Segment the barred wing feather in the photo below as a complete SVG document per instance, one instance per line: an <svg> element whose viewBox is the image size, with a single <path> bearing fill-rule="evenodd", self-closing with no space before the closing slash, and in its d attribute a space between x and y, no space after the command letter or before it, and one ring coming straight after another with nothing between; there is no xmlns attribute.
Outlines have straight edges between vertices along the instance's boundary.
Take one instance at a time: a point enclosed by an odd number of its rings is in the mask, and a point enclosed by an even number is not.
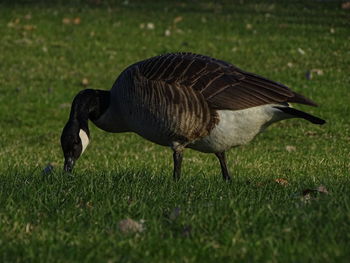
<svg viewBox="0 0 350 263"><path fill-rule="evenodd" d="M144 61L139 62L137 66L141 75L151 81L163 82L185 88L190 88L202 94L212 109L221 109L238 110L268 104L282 104L292 102L315 106L317 104L303 96L292 91L289 88L282 84L242 70L226 62L205 56L188 53L175 53L158 56Z"/></svg>

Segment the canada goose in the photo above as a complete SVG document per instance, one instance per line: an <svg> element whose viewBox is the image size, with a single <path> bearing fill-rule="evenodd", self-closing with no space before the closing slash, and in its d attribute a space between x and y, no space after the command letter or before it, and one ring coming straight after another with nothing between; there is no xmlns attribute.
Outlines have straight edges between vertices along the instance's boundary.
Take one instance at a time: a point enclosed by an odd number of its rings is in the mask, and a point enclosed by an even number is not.
<svg viewBox="0 0 350 263"><path fill-rule="evenodd" d="M317 106L312 100L292 91L282 84L242 70L229 63L206 56L189 53L172 53L154 57L135 63L124 70L117 79L110 91L86 89L78 93L73 101L69 119L63 130L61 137L61 143L65 159L64 170L70 172L73 168L75 162L85 150L89 142L90 135L88 125L89 118L98 127L108 132L134 132L155 143L173 148L174 165L173 176L176 181L180 178L183 154L184 148L190 148L207 153L214 153L220 161L223 178L228 181L230 177L226 163L225 152L233 147L248 143L258 134L271 124L277 121L290 118L303 118L315 124L324 124L325 121L302 111L290 107L289 102Z"/></svg>

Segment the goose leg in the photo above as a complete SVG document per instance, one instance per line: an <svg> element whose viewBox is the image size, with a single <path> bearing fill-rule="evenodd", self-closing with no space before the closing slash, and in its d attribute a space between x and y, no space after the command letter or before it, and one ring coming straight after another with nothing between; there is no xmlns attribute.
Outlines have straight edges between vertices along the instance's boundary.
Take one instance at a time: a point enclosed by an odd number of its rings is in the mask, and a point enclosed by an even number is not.
<svg viewBox="0 0 350 263"><path fill-rule="evenodd" d="M174 150L173 157L174 162L174 166L173 177L175 181L178 181L180 179L181 173L181 167L183 156L183 151L181 150Z"/></svg>
<svg viewBox="0 0 350 263"><path fill-rule="evenodd" d="M225 152L221 152L219 153L215 153L215 154L219 160L220 162L223 178L226 181L232 180L231 179L228 169L227 170L226 159Z"/></svg>

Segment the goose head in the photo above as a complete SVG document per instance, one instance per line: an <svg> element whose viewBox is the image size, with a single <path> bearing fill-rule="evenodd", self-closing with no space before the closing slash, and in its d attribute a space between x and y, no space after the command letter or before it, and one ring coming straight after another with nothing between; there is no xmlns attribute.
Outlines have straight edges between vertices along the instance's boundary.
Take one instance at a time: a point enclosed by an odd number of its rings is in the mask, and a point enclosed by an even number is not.
<svg viewBox="0 0 350 263"><path fill-rule="evenodd" d="M99 119L102 114L106 111L109 106L110 96L110 92L101 90L86 89L79 92L75 97L72 103L70 115L69 119L62 132L61 139L61 144L65 160L64 165L64 169L67 173L72 171L75 163L84 151L89 143L90 133L89 134L88 121L89 119L94 122Z"/></svg>
<svg viewBox="0 0 350 263"><path fill-rule="evenodd" d="M64 128L62 132L61 139L61 144L65 160L64 165L64 170L67 172L72 172L75 162L79 158L86 148L89 142L89 132L87 128L82 128L77 121L69 121Z"/></svg>

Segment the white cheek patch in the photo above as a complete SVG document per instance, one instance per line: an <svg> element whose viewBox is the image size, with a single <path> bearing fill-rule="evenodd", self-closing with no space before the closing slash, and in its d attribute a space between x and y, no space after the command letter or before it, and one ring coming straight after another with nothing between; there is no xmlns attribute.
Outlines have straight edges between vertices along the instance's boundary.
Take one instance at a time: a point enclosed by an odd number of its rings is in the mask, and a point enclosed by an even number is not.
<svg viewBox="0 0 350 263"><path fill-rule="evenodd" d="M89 143L89 139L85 131L81 129L80 128L79 134L80 140L81 138L82 146L82 151L81 155L85 150L86 148Z"/></svg>

